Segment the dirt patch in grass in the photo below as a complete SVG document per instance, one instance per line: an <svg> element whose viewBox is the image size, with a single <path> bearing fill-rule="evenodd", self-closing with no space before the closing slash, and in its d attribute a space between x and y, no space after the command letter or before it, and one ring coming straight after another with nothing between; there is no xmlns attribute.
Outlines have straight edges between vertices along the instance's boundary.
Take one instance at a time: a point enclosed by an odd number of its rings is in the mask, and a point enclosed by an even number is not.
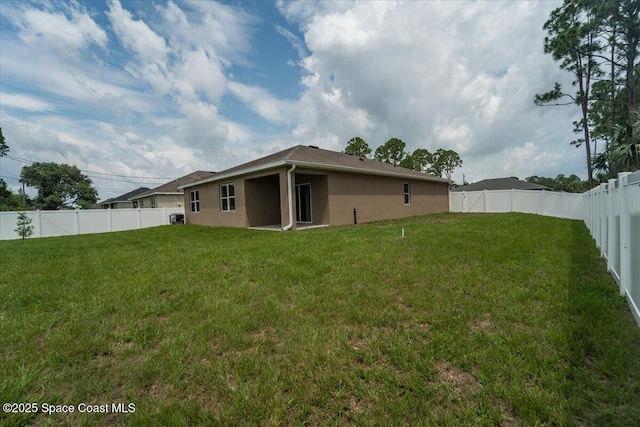
<svg viewBox="0 0 640 427"><path fill-rule="evenodd" d="M508 404L503 400L498 398L493 401L494 406L500 409L500 411L502 414L502 421L501 425L505 427L514 427L522 425L521 420L519 420L512 405Z"/></svg>
<svg viewBox="0 0 640 427"><path fill-rule="evenodd" d="M456 389L462 397L468 397L474 393L478 389L479 383L476 377L470 373L465 371L458 367L453 365L446 361L441 360L435 363L435 368L438 372L438 376L437 381L442 384L445 384Z"/></svg>
<svg viewBox="0 0 640 427"><path fill-rule="evenodd" d="M477 318L470 322L469 324L469 328L473 331L475 332L486 331L490 330L493 324L488 314L485 314L485 316L481 318Z"/></svg>
<svg viewBox="0 0 640 427"><path fill-rule="evenodd" d="M398 308L405 311L409 311L412 307L412 305L404 301L402 297L401 296L397 296L395 304L397 308Z"/></svg>

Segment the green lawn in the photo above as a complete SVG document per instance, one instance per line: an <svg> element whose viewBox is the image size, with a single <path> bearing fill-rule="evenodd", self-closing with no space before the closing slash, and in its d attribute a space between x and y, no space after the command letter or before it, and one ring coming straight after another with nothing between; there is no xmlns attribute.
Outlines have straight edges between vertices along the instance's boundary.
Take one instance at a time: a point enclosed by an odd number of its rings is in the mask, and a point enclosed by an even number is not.
<svg viewBox="0 0 640 427"><path fill-rule="evenodd" d="M479 215L445 214L363 225L283 233L193 226L168 226L129 232L0 242L0 401L75 406L72 414L0 414L1 425L384 425L625 426L640 425L640 332L582 222L521 214ZM79 406L115 403L135 404L135 413L79 413Z"/></svg>

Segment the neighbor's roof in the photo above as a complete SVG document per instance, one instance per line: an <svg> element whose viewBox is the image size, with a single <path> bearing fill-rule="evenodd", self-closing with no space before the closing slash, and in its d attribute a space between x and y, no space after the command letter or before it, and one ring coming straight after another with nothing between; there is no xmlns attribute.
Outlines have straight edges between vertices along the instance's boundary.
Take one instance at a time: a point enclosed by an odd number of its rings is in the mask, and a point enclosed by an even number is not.
<svg viewBox="0 0 640 427"><path fill-rule="evenodd" d="M140 187L130 192L129 192L116 197L110 198L98 203L97 205L103 205L109 203L124 202L129 201L129 197L130 198L150 189L147 187Z"/></svg>
<svg viewBox="0 0 640 427"><path fill-rule="evenodd" d="M542 185L526 182L513 177L508 178L487 179L475 183L457 187L450 190L455 192L470 191L499 190L509 190L513 189L526 190L550 190L550 188Z"/></svg>
<svg viewBox="0 0 640 427"><path fill-rule="evenodd" d="M216 172L204 171L197 171L182 177L141 193L129 198L129 200L134 200L155 195L180 195L184 192L178 187L180 186L211 177L216 175Z"/></svg>
<svg viewBox="0 0 640 427"><path fill-rule="evenodd" d="M439 182L448 183L447 179L374 160L354 155L322 149L312 146L297 145L293 147L255 160L220 172L215 176L180 185L180 189L209 182L227 179L237 176L288 165L294 165L313 169L330 170L416 179Z"/></svg>

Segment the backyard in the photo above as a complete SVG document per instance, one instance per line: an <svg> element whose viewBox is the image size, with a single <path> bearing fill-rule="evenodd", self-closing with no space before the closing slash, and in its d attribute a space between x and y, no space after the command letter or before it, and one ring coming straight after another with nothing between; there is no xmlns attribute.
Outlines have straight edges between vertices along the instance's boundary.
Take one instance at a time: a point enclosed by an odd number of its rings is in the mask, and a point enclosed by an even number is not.
<svg viewBox="0 0 640 427"><path fill-rule="evenodd" d="M252 230L193 226L167 226L124 232L0 242L0 395L2 403L29 403L38 413L23 413L28 407L16 405L0 413L1 425L388 425L621 426L640 425L640 330L611 278L583 222L524 214L441 214L347 227L336 227L284 233ZM47 415L42 409L65 412Z"/></svg>

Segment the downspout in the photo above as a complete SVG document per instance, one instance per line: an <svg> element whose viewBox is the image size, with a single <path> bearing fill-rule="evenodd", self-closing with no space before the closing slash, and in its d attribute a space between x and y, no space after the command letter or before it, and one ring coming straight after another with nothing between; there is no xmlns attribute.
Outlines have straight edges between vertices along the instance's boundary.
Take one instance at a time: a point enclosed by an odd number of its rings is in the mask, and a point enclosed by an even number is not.
<svg viewBox="0 0 640 427"><path fill-rule="evenodd" d="M286 231L292 228L293 224L293 199L292 176L296 168L295 163L287 173L287 191L288 195L289 215L290 223L281 229L284 231Z"/></svg>

